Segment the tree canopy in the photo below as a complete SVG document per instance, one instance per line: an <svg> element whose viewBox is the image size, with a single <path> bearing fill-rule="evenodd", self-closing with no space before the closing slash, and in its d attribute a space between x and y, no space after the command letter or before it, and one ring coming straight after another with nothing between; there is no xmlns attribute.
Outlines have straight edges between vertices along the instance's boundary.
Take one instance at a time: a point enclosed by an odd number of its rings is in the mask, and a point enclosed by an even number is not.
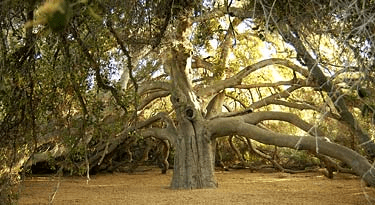
<svg viewBox="0 0 375 205"><path fill-rule="evenodd" d="M0 2L0 162L1 187L10 187L18 182L17 175L34 164L45 161L59 169L89 175L90 171L113 170L122 165L106 163L115 159L121 159L132 144L153 137L163 146L163 161L165 172L169 165L167 160L170 148L174 148L174 172L171 188L205 188L218 186L213 174L216 142L220 138L229 136L231 140L236 137L252 147L254 142L299 150L308 150L329 168L358 174L368 185L375 186L371 163L375 157L374 130L375 116L374 57L375 5L373 1L348 0L311 1L284 0L196 1L171 0L161 1L149 0L143 1L75 0L17 1ZM12 188L2 188L0 200L12 200ZM276 166L280 166L273 158L255 148L255 152L269 160Z"/></svg>

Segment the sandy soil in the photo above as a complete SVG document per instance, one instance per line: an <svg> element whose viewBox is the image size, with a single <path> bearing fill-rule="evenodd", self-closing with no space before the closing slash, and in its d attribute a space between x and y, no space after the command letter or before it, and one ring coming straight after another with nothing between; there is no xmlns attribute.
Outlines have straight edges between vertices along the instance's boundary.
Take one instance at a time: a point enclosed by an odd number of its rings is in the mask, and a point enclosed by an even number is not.
<svg viewBox="0 0 375 205"><path fill-rule="evenodd" d="M133 174L120 173L92 175L88 184L85 177L64 177L60 178L48 176L28 177L23 184L19 204L47 204L54 194L53 204L177 204L291 204L371 204L368 199L375 200L375 188L364 187L359 178L351 175L343 174L338 174L331 180L318 173L291 174L281 173L251 173L247 170L232 170L228 172L216 171L216 176L220 186L216 189L184 190L172 190L168 189L172 174L172 170L163 176L158 168L151 168L146 171Z"/></svg>

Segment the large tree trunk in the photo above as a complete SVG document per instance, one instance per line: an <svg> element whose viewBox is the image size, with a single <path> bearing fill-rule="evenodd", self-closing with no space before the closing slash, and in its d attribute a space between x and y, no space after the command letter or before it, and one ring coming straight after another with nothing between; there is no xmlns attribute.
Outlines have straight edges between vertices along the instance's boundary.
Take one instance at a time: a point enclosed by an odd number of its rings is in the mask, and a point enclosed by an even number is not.
<svg viewBox="0 0 375 205"><path fill-rule="evenodd" d="M171 101L175 111L178 124L177 129L177 135L174 141L174 145L176 149L175 154L174 170L171 188L176 189L214 188L218 186L214 177L214 164L213 143L211 139L207 134L206 127L206 122L202 115L200 106L190 84L191 80L189 76L191 62L189 62L190 57L190 53L180 47L179 50L173 49L171 51L172 55L170 70L170 74L172 77L173 88L171 96Z"/></svg>
<svg viewBox="0 0 375 205"><path fill-rule="evenodd" d="M214 175L214 156L213 151L214 141L210 139L210 137L205 134L205 130L201 122L197 121L197 122L185 120L178 126L179 134L177 138L175 146L176 148L174 162L174 171L171 184L171 188L176 189L184 189L207 188L216 188L217 184Z"/></svg>
<svg viewBox="0 0 375 205"><path fill-rule="evenodd" d="M171 188L176 189L214 188L218 186L214 177L214 164L213 143L211 138L207 133L207 124L202 115L201 107L193 90L191 83L191 57L192 53L189 40L190 30L191 24L188 19L181 18L177 28L176 39L180 42L171 48L166 57L164 64L166 71L170 73L172 83L171 102L176 113L177 127L177 136L175 136L174 145L176 149L175 154L174 171L171 186Z"/></svg>

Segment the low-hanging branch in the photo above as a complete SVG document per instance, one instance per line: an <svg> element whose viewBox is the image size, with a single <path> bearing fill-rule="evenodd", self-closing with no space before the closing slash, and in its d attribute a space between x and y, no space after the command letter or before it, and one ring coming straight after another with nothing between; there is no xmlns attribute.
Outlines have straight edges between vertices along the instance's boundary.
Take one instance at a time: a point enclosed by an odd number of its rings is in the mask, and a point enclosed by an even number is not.
<svg viewBox="0 0 375 205"><path fill-rule="evenodd" d="M166 140L170 141L172 145L175 144L175 137L177 136L177 132L176 127L173 121L169 116L168 113L162 112L161 112L156 115L141 123L142 126L137 126L137 130L138 129L140 134L144 137L153 137L157 138L161 140ZM141 128L145 127L157 121L160 120L167 124L165 128L148 128L141 130Z"/></svg>
<svg viewBox="0 0 375 205"><path fill-rule="evenodd" d="M276 120L288 122L299 128L312 135L313 136L315 136L322 137L326 135L319 129L315 126L310 124L303 120L297 115L292 113L283 112L275 111L265 111L261 112L256 112L241 116L245 123L256 124L257 124L263 121L270 120Z"/></svg>
<svg viewBox="0 0 375 205"><path fill-rule="evenodd" d="M342 161L349 165L356 174L362 177L362 178L368 185L373 186L375 185L375 179L371 173L375 171L374 169L367 159L356 152L348 148L338 144L327 141L322 138L310 136L297 136L268 131L258 127L256 125L245 122L242 115L237 117L225 118L217 118L209 122L208 125L209 132L214 138L236 134L237 135L248 137L264 144L280 146L281 147L287 147L300 150L309 150L315 153L318 153L329 156Z"/></svg>

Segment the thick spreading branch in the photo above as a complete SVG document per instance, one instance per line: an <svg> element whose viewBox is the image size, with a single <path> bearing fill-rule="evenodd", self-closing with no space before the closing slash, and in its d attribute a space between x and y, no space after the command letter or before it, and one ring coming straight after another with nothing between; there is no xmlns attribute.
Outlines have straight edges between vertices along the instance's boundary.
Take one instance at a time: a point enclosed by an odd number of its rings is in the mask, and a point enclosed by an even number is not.
<svg viewBox="0 0 375 205"><path fill-rule="evenodd" d="M372 174L375 170L365 157L350 149L335 143L329 142L324 139L310 136L296 136L277 133L265 130L254 125L245 122L242 117L233 117L231 118L216 118L209 123L209 130L212 135L217 137L222 136L226 136L236 134L242 136L248 137L259 142L270 145L274 145L282 147L287 147L302 150L308 150L329 156L342 161L349 165L357 175L361 176L366 183L371 186L375 186L375 176Z"/></svg>
<svg viewBox="0 0 375 205"><path fill-rule="evenodd" d="M268 120L276 120L288 122L301 129L313 136L315 136L322 137L326 135L319 129L315 126L310 124L303 120L297 115L292 113L281 112L275 111L266 111L262 112L256 112L245 115L242 116L242 119L247 123L253 124L257 124L263 121Z"/></svg>
<svg viewBox="0 0 375 205"><path fill-rule="evenodd" d="M264 111L262 112L256 112L245 114L237 117L241 118L246 123L254 124L254 125L267 120L276 120L288 122L314 136L322 137L326 135L319 129L315 126L308 123L300 118L298 115L291 113L272 111Z"/></svg>
<svg viewBox="0 0 375 205"><path fill-rule="evenodd" d="M170 93L169 91L160 91L158 92L152 93L148 95L148 96L143 99L142 100L138 107L137 106L137 110L141 110L151 103L153 101L159 98L166 97L171 94Z"/></svg>
<svg viewBox="0 0 375 205"><path fill-rule="evenodd" d="M213 68L213 64L209 62L207 62L207 61L196 56L193 56L192 68L195 69L199 68L203 68L207 70L212 72L214 70Z"/></svg>
<svg viewBox="0 0 375 205"><path fill-rule="evenodd" d="M169 116L168 113L164 112L163 112L158 113L158 114L151 117L146 120L142 121L138 121L137 125L135 126L130 127L127 131L133 131L135 130L144 128L150 126L151 124L160 120L163 120L166 124L167 122L167 126L173 127L175 126L172 120Z"/></svg>
<svg viewBox="0 0 375 205"><path fill-rule="evenodd" d="M140 96L148 93L162 90L163 91L171 91L171 87L170 83L166 82L157 81L155 82L148 82L144 83L139 87L138 92L138 93Z"/></svg>
<svg viewBox="0 0 375 205"><path fill-rule="evenodd" d="M175 139L176 133L172 132L172 129L160 128L150 128L143 130L139 132L144 138L150 137L154 137L162 140L166 140L170 141L172 145L175 144Z"/></svg>

